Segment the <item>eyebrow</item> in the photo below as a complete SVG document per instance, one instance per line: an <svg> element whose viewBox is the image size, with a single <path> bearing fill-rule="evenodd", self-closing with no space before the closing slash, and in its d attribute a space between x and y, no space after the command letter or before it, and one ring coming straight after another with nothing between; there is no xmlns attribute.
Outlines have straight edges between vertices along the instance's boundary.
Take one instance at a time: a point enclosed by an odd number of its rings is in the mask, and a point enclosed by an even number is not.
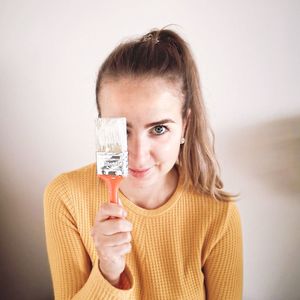
<svg viewBox="0 0 300 300"><path fill-rule="evenodd" d="M168 123L174 123L176 122L171 119L164 119L159 121L149 123L145 125L145 128L149 128L154 126L161 125ZM129 122L127 122L127 127L132 128L132 124Z"/></svg>

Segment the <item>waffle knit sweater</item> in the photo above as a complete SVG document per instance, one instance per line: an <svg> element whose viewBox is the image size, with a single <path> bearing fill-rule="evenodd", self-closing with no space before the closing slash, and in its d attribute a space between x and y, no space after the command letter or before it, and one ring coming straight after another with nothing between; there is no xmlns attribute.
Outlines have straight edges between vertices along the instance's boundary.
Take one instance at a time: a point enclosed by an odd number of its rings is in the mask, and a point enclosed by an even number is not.
<svg viewBox="0 0 300 300"><path fill-rule="evenodd" d="M119 289L111 285L102 275L98 268L98 258L90 232L94 224L95 216L100 206L108 197L105 185L96 176L95 163L80 169L58 176L47 187L44 196L44 205L46 240L55 299L74 299L91 300L96 299L171 300L182 299L237 300L242 298L242 239L239 213L234 203L216 201L211 197L194 193L183 189L181 177L173 196L161 207L151 210L144 209L137 206L120 193L120 198L128 214L127 219L133 224L132 237L132 252L126 255L126 266L125 271L130 282L129 289Z"/></svg>

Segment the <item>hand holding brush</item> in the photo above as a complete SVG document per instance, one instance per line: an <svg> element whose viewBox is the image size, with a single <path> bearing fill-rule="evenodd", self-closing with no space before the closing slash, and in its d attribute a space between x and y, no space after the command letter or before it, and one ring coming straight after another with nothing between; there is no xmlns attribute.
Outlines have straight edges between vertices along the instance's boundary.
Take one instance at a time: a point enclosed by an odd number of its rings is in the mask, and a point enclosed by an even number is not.
<svg viewBox="0 0 300 300"><path fill-rule="evenodd" d="M127 213L121 205L112 203L104 203L101 207L96 217L95 224L91 232L97 252L99 259L99 268L104 277L114 286L118 286L119 284L121 275L125 268L125 255L131 251L131 236L132 224L126 219Z"/></svg>

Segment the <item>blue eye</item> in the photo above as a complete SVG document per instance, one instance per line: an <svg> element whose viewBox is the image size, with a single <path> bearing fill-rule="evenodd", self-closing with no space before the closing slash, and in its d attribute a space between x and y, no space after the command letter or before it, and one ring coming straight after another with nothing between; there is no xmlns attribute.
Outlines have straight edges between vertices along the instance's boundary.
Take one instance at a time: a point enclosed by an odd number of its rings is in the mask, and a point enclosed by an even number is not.
<svg viewBox="0 0 300 300"><path fill-rule="evenodd" d="M166 126L160 125L155 126L152 130L152 133L156 135L161 135L163 134L168 130Z"/></svg>

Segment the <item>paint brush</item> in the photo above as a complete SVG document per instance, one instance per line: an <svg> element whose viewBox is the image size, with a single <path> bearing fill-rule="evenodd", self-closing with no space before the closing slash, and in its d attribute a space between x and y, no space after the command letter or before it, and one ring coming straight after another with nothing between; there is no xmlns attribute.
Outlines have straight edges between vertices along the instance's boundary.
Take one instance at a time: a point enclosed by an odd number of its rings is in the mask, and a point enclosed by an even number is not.
<svg viewBox="0 0 300 300"><path fill-rule="evenodd" d="M97 176L105 182L109 193L109 201L112 203L119 203L118 194L119 184L124 177L128 175L128 162L127 137L126 118L98 118L96 121L96 156Z"/></svg>

